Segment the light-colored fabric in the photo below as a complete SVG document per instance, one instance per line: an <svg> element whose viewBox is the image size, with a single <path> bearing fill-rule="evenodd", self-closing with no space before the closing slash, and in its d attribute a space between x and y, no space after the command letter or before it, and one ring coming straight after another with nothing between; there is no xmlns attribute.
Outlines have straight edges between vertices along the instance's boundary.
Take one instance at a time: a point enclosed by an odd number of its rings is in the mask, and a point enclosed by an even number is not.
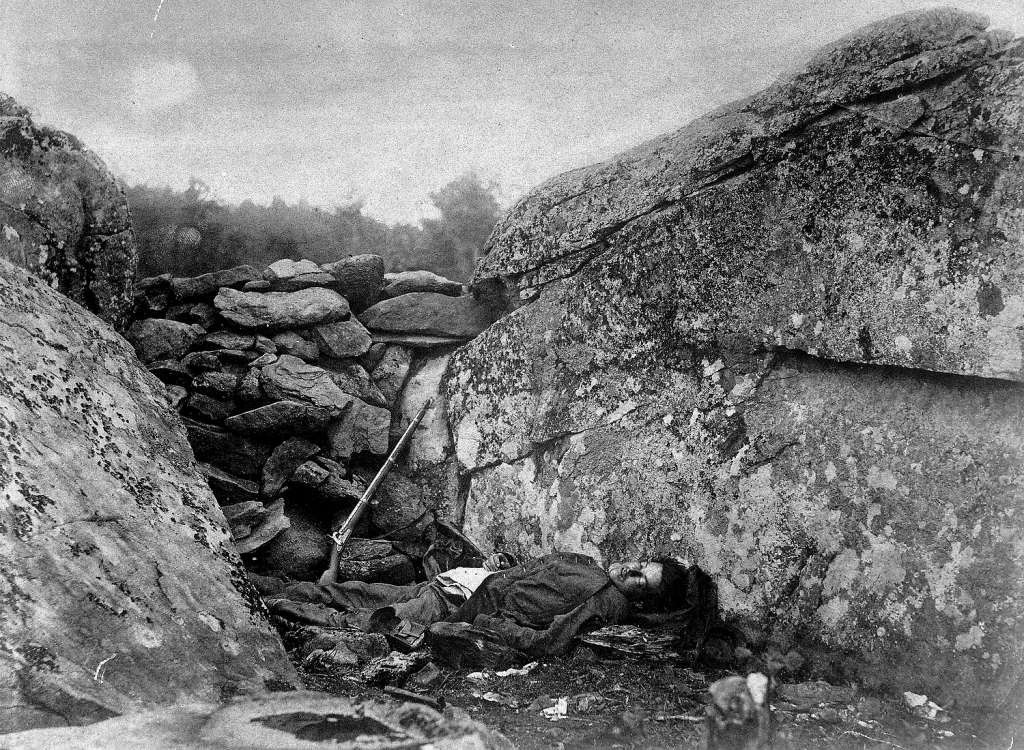
<svg viewBox="0 0 1024 750"><path fill-rule="evenodd" d="M445 593L459 597L464 600L469 598L486 578L494 573L483 568L467 567L459 567L451 569L440 574L435 579Z"/></svg>

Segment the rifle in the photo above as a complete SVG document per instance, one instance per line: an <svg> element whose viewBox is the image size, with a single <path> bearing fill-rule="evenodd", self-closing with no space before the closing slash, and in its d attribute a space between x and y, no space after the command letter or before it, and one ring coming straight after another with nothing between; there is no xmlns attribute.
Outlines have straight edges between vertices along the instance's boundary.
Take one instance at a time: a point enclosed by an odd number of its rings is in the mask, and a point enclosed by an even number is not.
<svg viewBox="0 0 1024 750"><path fill-rule="evenodd" d="M369 505L371 499L386 476L395 465L397 457L406 446L432 404L432 399L428 399L421 408L390 453L387 459L344 522L331 536L333 543L329 569L318 579L320 584L335 583L340 552L352 535L357 524Z"/></svg>

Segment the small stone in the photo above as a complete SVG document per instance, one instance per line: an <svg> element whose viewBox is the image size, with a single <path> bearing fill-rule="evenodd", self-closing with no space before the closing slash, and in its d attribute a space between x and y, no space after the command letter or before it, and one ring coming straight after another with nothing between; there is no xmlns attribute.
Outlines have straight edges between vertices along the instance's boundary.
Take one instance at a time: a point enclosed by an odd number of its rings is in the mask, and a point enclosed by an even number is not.
<svg viewBox="0 0 1024 750"><path fill-rule="evenodd" d="M371 380L369 375L364 368L354 361L347 361L333 362L326 368L331 378L339 388L348 393L376 406L386 406L385 400L380 390Z"/></svg>
<svg viewBox="0 0 1024 750"><path fill-rule="evenodd" d="M364 254L352 256L320 266L322 270L331 274L336 280L335 288L348 300L354 310L360 311L377 302L384 284L384 259L377 255Z"/></svg>
<svg viewBox="0 0 1024 750"><path fill-rule="evenodd" d="M259 381L261 372L257 369L250 369L240 380L237 392L238 399L243 403L250 404L260 402L264 397Z"/></svg>
<svg viewBox="0 0 1024 750"><path fill-rule="evenodd" d="M261 492L264 497L273 497L277 495L298 467L304 463L309 457L319 452L319 448L315 443L299 438L289 438L276 447L263 467Z"/></svg>
<svg viewBox="0 0 1024 750"><path fill-rule="evenodd" d="M219 357L211 351L199 351L195 352L190 352L181 358L181 364L189 370L196 373L201 372L217 370L220 368L221 364Z"/></svg>
<svg viewBox="0 0 1024 750"><path fill-rule="evenodd" d="M279 500L266 507L266 515L254 526L246 537L234 543L239 554L250 553L268 544L281 534L291 528L290 520L285 514L285 508L283 500Z"/></svg>
<svg viewBox="0 0 1024 750"><path fill-rule="evenodd" d="M429 659L429 655L423 652L415 652L408 654L404 654L394 651L387 656L372 660L361 673L362 678L368 685L379 686L390 684L402 685L407 677L421 668Z"/></svg>
<svg viewBox="0 0 1024 750"><path fill-rule="evenodd" d="M228 505L259 500L259 488L256 482L237 477L210 464L204 463L199 463L198 468L205 477L220 505Z"/></svg>
<svg viewBox="0 0 1024 750"><path fill-rule="evenodd" d="M217 311L211 304L203 302L192 305L189 309L187 320L202 326L205 330L210 328L217 322Z"/></svg>
<svg viewBox="0 0 1024 750"><path fill-rule="evenodd" d="M317 287L292 292L244 292L231 289L222 289L213 301L222 316L241 328L271 331L305 327L347 318L350 312L348 302L333 290Z"/></svg>
<svg viewBox="0 0 1024 750"><path fill-rule="evenodd" d="M277 347L272 339L261 335L256 335L253 347L259 354L277 354Z"/></svg>
<svg viewBox="0 0 1024 750"><path fill-rule="evenodd" d="M310 341L291 330L274 335L273 340L278 348L279 352L297 357L307 362L312 362L319 358L319 346L314 342Z"/></svg>
<svg viewBox="0 0 1024 750"><path fill-rule="evenodd" d="M189 394L186 388L176 385L167 385L166 388L169 406L176 411L181 411Z"/></svg>
<svg viewBox="0 0 1024 750"><path fill-rule="evenodd" d="M328 429L329 455L333 458L349 459L355 453L368 452L377 455L386 455L388 450L391 415L390 411L355 400L350 408Z"/></svg>
<svg viewBox="0 0 1024 750"><path fill-rule="evenodd" d="M239 378L228 373L213 371L200 373L191 383L194 391L224 400L232 399L239 384Z"/></svg>
<svg viewBox="0 0 1024 750"><path fill-rule="evenodd" d="M170 320L150 318L134 322L126 333L126 337L136 350L140 359L146 363L169 359L179 359L206 334L205 330L197 326Z"/></svg>
<svg viewBox="0 0 1024 750"><path fill-rule="evenodd" d="M243 291L250 292L264 292L272 289L272 284L270 281L263 279L258 279L246 283L242 287Z"/></svg>
<svg viewBox="0 0 1024 750"><path fill-rule="evenodd" d="M222 506L221 510L228 523L233 539L237 541L249 535L252 531L268 513L267 508L260 501L245 501L240 503Z"/></svg>
<svg viewBox="0 0 1024 750"><path fill-rule="evenodd" d="M203 337L201 344L201 348L208 349L231 349L242 350L252 348L254 344L255 338L252 334L242 334L223 330L209 333Z"/></svg>
<svg viewBox="0 0 1024 750"><path fill-rule="evenodd" d="M216 424L222 423L233 411L234 403L210 396L203 393L193 393L188 397L182 412L197 419Z"/></svg>
<svg viewBox="0 0 1024 750"><path fill-rule="evenodd" d="M271 436L313 434L324 432L334 415L331 410L296 401L276 401L276 402L234 415L225 420L225 426L242 434Z"/></svg>
<svg viewBox="0 0 1024 750"><path fill-rule="evenodd" d="M240 286L252 280L261 278L260 272L252 266L243 265L234 268L218 271L189 278L172 278L170 284L174 297L179 300L191 299L212 294L222 287Z"/></svg>
<svg viewBox="0 0 1024 750"><path fill-rule="evenodd" d="M172 359L168 360L162 360L148 364L148 370L164 383L182 386L187 386L191 384L192 374L177 360Z"/></svg>
<svg viewBox="0 0 1024 750"><path fill-rule="evenodd" d="M438 681L444 672L432 661L426 664L409 678L409 682L413 685L424 687L429 687Z"/></svg>
<svg viewBox="0 0 1024 750"><path fill-rule="evenodd" d="M225 471L243 478L254 479L258 477L264 463L270 454L271 448L265 444L228 431L186 419L184 421L190 443L197 459L211 464Z"/></svg>
<svg viewBox="0 0 1024 750"><path fill-rule="evenodd" d="M378 364L370 373L371 380L379 389L382 394L386 405L393 407L398 396L401 392L409 372L412 359L412 351L404 346L387 346Z"/></svg>
<svg viewBox="0 0 1024 750"><path fill-rule="evenodd" d="M320 353L324 356L337 358L358 357L364 353L370 348L372 341L370 334L357 319L346 320L317 326L310 329L311 338L319 345Z"/></svg>
<svg viewBox="0 0 1024 750"><path fill-rule="evenodd" d="M313 489L317 488L327 479L331 472L317 462L311 461L307 461L298 467L292 475L290 479L291 483Z"/></svg>
<svg viewBox="0 0 1024 750"><path fill-rule="evenodd" d="M330 274L325 272L317 271L318 272L300 274L288 279L275 280L271 282L271 288L275 291L296 291L312 287L326 287L335 285L335 278Z"/></svg>
<svg viewBox="0 0 1024 750"><path fill-rule="evenodd" d="M278 359L277 355L270 353L264 353L249 363L252 368L260 368L267 365L273 364Z"/></svg>

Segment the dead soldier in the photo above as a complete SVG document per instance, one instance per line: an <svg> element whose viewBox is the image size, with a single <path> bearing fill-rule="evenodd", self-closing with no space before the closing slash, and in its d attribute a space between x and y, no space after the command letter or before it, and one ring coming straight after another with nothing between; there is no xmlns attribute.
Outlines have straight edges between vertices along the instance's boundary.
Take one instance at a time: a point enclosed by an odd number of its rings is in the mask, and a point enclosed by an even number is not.
<svg viewBox="0 0 1024 750"><path fill-rule="evenodd" d="M508 649L534 658L566 653L577 635L608 625L622 623L638 612L679 610L694 603L693 584L707 577L694 566L689 568L667 557L644 562L618 562L603 570L593 558L577 553L552 553L517 566L507 555L491 555L481 568L458 567L441 573L428 582L403 586L353 581L334 583L336 566L332 563L321 583L300 582L283 585L257 576L256 581L272 613L288 620L330 627L352 627L375 632L409 632L408 623L430 628L430 643L471 648Z"/></svg>

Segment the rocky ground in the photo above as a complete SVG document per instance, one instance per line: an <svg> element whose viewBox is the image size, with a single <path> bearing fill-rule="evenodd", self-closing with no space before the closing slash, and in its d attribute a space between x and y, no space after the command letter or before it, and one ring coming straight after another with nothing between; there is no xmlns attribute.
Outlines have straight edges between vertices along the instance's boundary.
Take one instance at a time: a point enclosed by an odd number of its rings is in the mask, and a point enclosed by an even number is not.
<svg viewBox="0 0 1024 750"><path fill-rule="evenodd" d="M735 672L687 667L678 660L606 653L581 648L570 658L542 662L526 673L501 676L492 671L448 670L430 664L400 683L405 690L467 711L472 718L502 733L523 750L623 747L636 748L705 747L705 711L710 683ZM1013 717L950 710L938 712L934 719L916 715L901 702L819 682L781 684L773 708L776 748L838 748L883 750L887 748L1008 748L1014 745ZM319 670L299 669L307 688L355 698L388 698L387 686L369 686L360 670ZM565 715L555 719L546 714L558 714L558 700L565 698Z"/></svg>

